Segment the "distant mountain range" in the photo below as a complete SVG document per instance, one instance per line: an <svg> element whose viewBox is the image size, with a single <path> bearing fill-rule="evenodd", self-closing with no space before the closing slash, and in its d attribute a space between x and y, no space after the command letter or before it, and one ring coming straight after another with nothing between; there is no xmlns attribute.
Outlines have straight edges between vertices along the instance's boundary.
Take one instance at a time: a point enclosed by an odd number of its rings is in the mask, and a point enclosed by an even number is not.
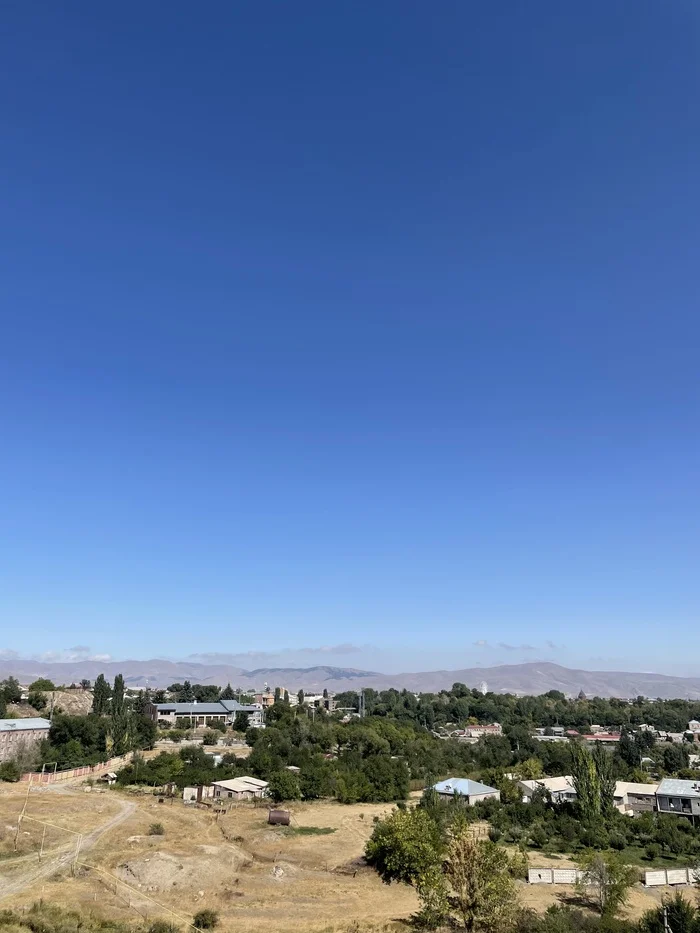
<svg viewBox="0 0 700 933"><path fill-rule="evenodd" d="M58 684L68 684L86 678L93 680L100 672L110 679L122 672L128 685L134 687L161 687L186 680L196 683L224 685L228 683L243 689L260 688L266 683L296 692L300 688L312 693L326 688L334 692L370 687L377 689L404 688L416 692L436 692L460 681L473 688L486 681L489 691L500 693L539 694L555 689L576 696L582 689L588 696L617 697L643 696L666 698L700 699L700 678L688 678L659 674L570 669L550 662L535 662L511 665L389 675L365 670L327 666L304 668L262 668L247 670L230 665L156 659L144 661L101 662L97 661L51 662L13 659L0 661L0 679L12 675L26 684L40 676L48 677Z"/></svg>

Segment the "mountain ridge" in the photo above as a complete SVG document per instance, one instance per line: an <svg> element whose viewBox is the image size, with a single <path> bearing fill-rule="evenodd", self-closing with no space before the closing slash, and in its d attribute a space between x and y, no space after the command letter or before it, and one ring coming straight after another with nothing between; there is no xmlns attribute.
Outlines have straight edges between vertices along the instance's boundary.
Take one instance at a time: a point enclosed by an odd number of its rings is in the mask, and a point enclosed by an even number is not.
<svg viewBox="0 0 700 933"><path fill-rule="evenodd" d="M379 689L406 689L416 692L437 692L459 682L475 688L485 680L489 690L498 693L539 694L555 689L575 696L581 689L586 695L608 697L633 697L641 695L665 699L700 699L700 677L686 677L646 672L598 671L570 668L548 661L422 672L389 674L359 669L326 665L307 667L266 667L248 670L229 664L208 664L192 661L174 661L156 658L148 660L100 661L96 660L48 661L13 659L0 659L0 679L12 675L25 684L43 675L59 683L79 682L83 677L92 680L101 672L109 679L122 672L129 687L161 687L186 680L204 684L231 685L244 689L261 688L266 681L272 686L283 686L292 692L302 688L308 692L327 689L337 692L360 687Z"/></svg>

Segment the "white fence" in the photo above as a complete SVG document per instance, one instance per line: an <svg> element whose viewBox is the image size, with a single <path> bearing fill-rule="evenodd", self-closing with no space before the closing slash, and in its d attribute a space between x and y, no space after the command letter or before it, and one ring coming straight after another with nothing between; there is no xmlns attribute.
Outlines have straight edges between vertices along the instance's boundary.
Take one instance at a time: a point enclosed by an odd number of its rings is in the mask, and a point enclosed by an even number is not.
<svg viewBox="0 0 700 933"><path fill-rule="evenodd" d="M582 879L583 873L575 869L560 869L532 868L528 870L528 883L535 884L567 884L571 885L575 884Z"/></svg>
<svg viewBox="0 0 700 933"><path fill-rule="evenodd" d="M645 886L659 886L684 884L696 884L700 883L700 877L697 870L693 868L682 868L678 869L659 870L647 871L645 874Z"/></svg>

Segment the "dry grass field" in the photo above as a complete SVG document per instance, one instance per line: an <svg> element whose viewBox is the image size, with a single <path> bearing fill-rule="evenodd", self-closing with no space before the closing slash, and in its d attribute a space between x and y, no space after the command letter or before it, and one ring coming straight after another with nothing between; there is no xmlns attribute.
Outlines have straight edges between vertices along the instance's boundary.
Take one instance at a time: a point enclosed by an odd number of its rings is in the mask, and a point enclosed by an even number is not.
<svg viewBox="0 0 700 933"><path fill-rule="evenodd" d="M0 785L0 906L24 906L41 897L65 907L93 910L122 921L168 916L181 926L198 910L207 907L219 911L222 930L275 931L282 933L398 930L418 905L413 891L400 885L384 886L372 870L363 867L360 858L375 818L390 811L390 805L346 806L330 802L295 805L290 829L267 826L267 808L243 804L218 817L208 810L185 807L179 799L160 803L151 794L133 794L113 789L84 793L81 787L31 791L26 814L87 834L87 844L76 869L71 867L73 839L57 830L47 830L46 847L49 851L41 874L36 870L42 827L24 822L17 855L13 851L15 823L24 801L24 790L16 785ZM573 887L522 884L520 891L522 904L540 911L550 905L576 898ZM638 916L646 909L659 903L664 890L636 887L628 907L629 916ZM532 856L531 865L567 867L569 860ZM164 835L149 835L153 823L162 823ZM99 838L96 830L109 822L110 829ZM10 885L16 886L10 896L2 897ZM313 829L331 831L314 835Z"/></svg>
<svg viewBox="0 0 700 933"><path fill-rule="evenodd" d="M24 906L41 897L65 907L95 910L119 920L166 917L168 908L184 919L205 906L220 912L222 930L332 931L389 929L408 917L418 906L413 892L405 887L383 885L372 871L357 864L373 825L372 819L392 809L387 805L344 806L332 803L296 804L291 829L267 826L267 808L242 805L217 818L209 811L184 807L180 800L160 804L152 795L130 795L115 790L85 794L77 787L73 793L31 792L27 814L51 813L51 821L87 832L119 810L123 800L136 806L126 819L96 842L73 873L67 861L52 874L1 900L1 907ZM23 804L23 794L0 791L1 825L11 826ZM0 860L0 899L4 881L17 881L28 864L26 857L21 862ZM309 827L335 830L325 835L303 835ZM164 835L148 835L154 822L163 823ZM26 842L29 863L34 864L38 849Z"/></svg>

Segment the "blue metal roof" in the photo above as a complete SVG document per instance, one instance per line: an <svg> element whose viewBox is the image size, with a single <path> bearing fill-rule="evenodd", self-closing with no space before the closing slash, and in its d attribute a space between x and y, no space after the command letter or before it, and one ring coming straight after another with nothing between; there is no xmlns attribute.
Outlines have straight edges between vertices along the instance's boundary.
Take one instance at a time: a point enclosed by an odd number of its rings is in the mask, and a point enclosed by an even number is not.
<svg viewBox="0 0 700 933"><path fill-rule="evenodd" d="M474 780L461 778L449 778L434 785L433 789L442 794L459 794L467 797L471 796L497 792L497 789Z"/></svg>
<svg viewBox="0 0 700 933"><path fill-rule="evenodd" d="M33 717L35 718L15 719L0 719L0 731L42 730L50 728L51 724L49 720Z"/></svg>

